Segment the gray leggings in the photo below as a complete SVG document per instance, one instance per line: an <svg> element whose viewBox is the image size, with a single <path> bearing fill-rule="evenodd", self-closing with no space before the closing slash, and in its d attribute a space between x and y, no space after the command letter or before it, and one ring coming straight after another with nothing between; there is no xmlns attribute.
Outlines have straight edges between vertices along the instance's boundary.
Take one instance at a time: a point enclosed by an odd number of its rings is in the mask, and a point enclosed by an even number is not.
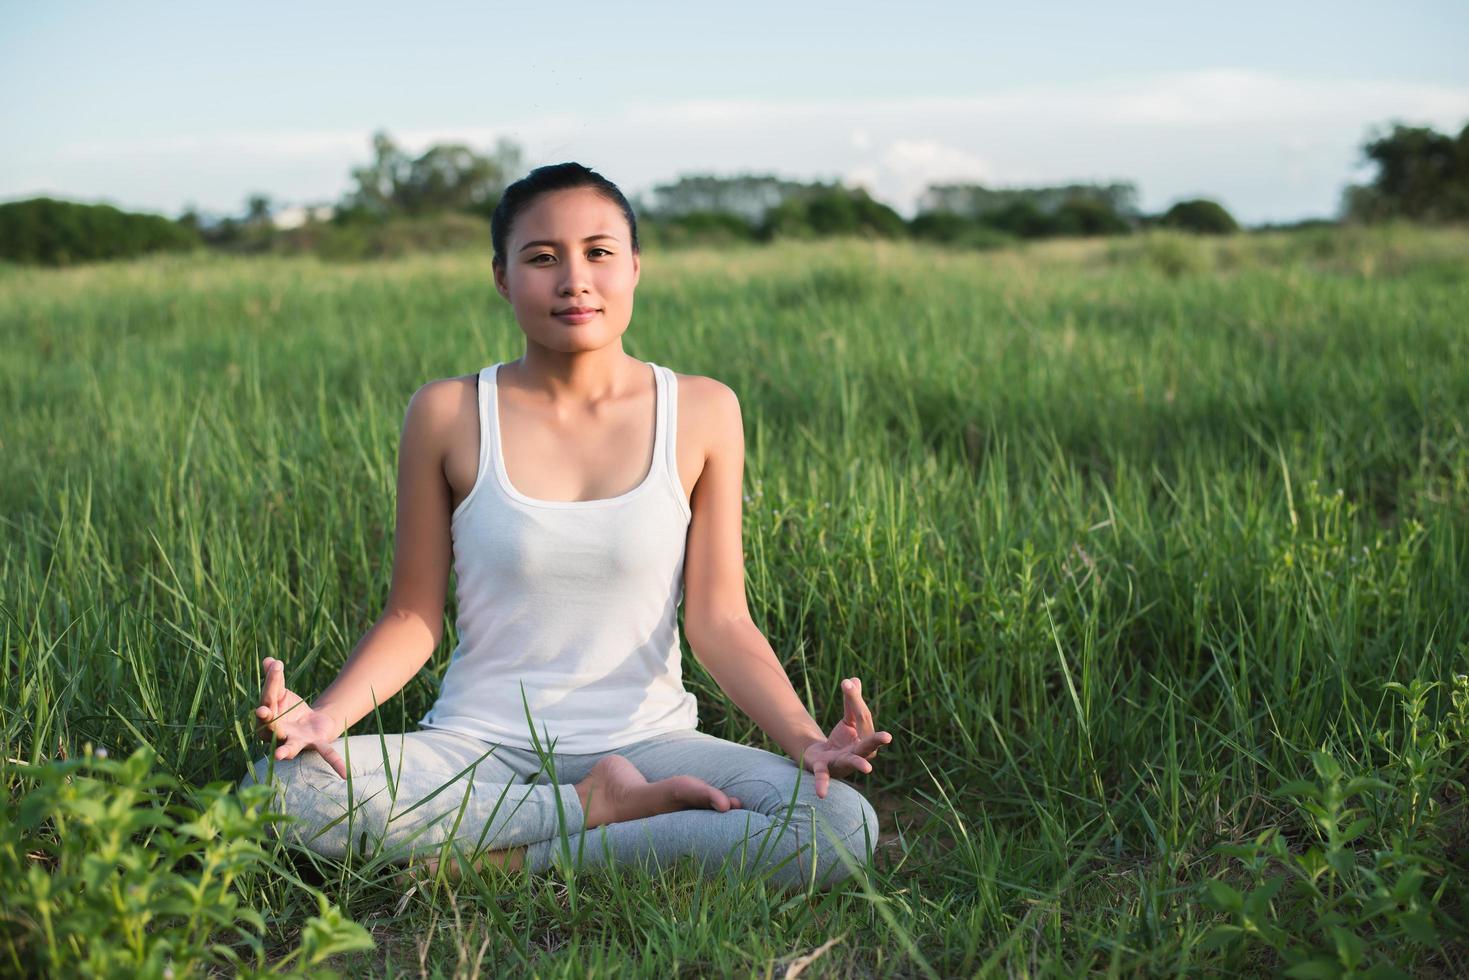
<svg viewBox="0 0 1469 980"><path fill-rule="evenodd" d="M707 875L722 869L731 876L765 875L780 888L830 887L870 860L878 833L874 808L858 790L834 777L823 800L816 796L812 775L787 757L692 730L667 733L607 751L583 754L548 753L543 761L534 750L510 747L443 730L424 729L399 735L357 735L336 742L352 777L344 781L312 750L290 760L258 759L240 785L269 782L272 770L282 809L297 819L288 825L300 843L321 855L341 860L352 842L369 841L397 860L435 854L449 839L464 853L526 846L525 869L536 873L556 864L581 866L651 860L656 869L691 855ZM629 759L650 782L681 774L695 775L741 801L742 807L722 813L706 809L682 810L583 830L584 812L572 784L585 778L598 760L613 753Z"/></svg>

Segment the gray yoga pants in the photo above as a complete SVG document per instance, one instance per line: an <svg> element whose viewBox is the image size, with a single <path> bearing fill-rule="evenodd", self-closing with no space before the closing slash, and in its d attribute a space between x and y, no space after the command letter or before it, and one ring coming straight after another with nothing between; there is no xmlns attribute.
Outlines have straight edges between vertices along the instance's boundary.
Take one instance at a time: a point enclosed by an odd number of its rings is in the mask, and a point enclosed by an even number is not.
<svg viewBox="0 0 1469 980"><path fill-rule="evenodd" d="M358 735L336 741L349 769L350 780L341 779L315 751L305 750L293 760L258 759L240 785L274 780L281 808L296 819L287 825L299 842L323 856L344 859L350 843L403 860L438 854L448 841L463 854L525 846L525 868L534 873L552 866L582 866L640 861L659 869L684 856L693 856L706 874L761 875L781 888L830 887L870 860L878 834L875 809L857 789L834 777L823 800L816 796L812 775L787 757L692 730L672 732L602 752L574 754L514 748L443 730L424 729L399 735ZM722 812L706 809L682 810L583 830L585 814L572 784L585 778L598 760L613 753L629 759L650 782L681 774L694 775L741 801L741 808Z"/></svg>

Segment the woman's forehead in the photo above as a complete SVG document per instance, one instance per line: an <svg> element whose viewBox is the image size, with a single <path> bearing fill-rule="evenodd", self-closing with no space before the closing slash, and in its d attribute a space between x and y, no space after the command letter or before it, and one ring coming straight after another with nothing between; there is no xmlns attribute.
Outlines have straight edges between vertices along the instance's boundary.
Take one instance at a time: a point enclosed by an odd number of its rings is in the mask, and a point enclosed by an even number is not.
<svg viewBox="0 0 1469 980"><path fill-rule="evenodd" d="M578 240L601 232L620 239L626 237L627 223L618 206L589 188L574 188L551 192L541 195L527 207L515 224L514 234L517 239L546 238L563 238Z"/></svg>

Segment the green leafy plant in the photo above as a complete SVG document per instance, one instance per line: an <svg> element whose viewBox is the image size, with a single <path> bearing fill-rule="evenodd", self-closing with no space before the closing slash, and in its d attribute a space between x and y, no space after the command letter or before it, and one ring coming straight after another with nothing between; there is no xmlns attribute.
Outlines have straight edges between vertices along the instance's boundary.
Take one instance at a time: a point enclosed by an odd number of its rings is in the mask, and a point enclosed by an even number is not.
<svg viewBox="0 0 1469 980"><path fill-rule="evenodd" d="M270 824L287 818L269 811L270 787L256 785L237 790L224 781L188 791L173 777L153 771L154 752L142 747L123 762L88 747L81 757L37 765L5 764L6 784L26 788L7 800L0 826L0 878L7 882L0 905L6 936L0 959L6 970L25 974L160 977L179 978L221 968L248 974L267 969L274 976L317 965L334 953L373 947L370 936L317 893L318 914L304 922L297 947L269 965L261 938L267 925L259 912L242 901L241 878L260 873L277 873L262 846Z"/></svg>
<svg viewBox="0 0 1469 980"><path fill-rule="evenodd" d="M1462 788L1450 777L1469 730L1469 678L1455 677L1451 711L1441 726L1430 724L1427 696L1436 685L1419 680L1407 686L1391 682L1386 688L1400 699L1405 728L1397 745L1389 731L1376 734L1389 760L1379 775L1350 774L1330 753L1311 752L1315 780L1290 781L1276 794L1291 801L1316 838L1303 849L1293 849L1279 827L1269 828L1244 845L1219 845L1215 852L1237 859L1247 882L1242 889L1218 877L1203 882L1202 901L1227 917L1206 934L1204 946L1229 950L1236 966L1248 947L1269 947L1285 963L1285 975L1298 978L1400 977L1440 944L1442 927L1455 925L1441 905L1453 875L1434 831L1441 792L1451 787L1462 794Z"/></svg>

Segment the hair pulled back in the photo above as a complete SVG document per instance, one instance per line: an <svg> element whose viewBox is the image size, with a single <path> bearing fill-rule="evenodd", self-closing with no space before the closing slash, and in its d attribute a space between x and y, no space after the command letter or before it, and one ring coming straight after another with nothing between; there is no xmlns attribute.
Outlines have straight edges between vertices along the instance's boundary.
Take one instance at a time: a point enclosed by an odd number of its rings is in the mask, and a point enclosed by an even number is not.
<svg viewBox="0 0 1469 980"><path fill-rule="evenodd" d="M574 161L537 167L507 187L498 201L491 218L491 233L494 264L503 265L506 260L508 237L514 221L537 197L550 192L585 187L590 187L621 210L629 225L632 251L639 252L636 218L630 203L615 184L594 170Z"/></svg>

